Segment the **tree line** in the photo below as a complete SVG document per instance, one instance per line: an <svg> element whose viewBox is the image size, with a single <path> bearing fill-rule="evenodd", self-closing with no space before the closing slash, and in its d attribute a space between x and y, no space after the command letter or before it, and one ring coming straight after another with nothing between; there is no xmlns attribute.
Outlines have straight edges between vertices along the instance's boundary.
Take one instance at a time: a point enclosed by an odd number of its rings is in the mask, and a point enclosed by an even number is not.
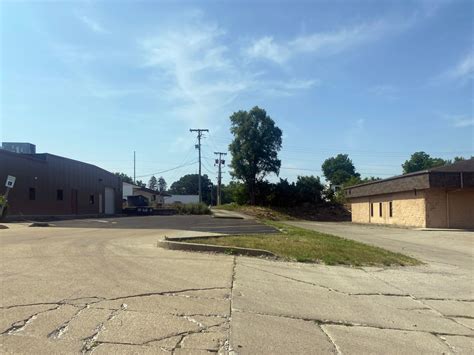
<svg viewBox="0 0 474 355"><path fill-rule="evenodd" d="M222 203L234 202L239 204L266 205L284 207L290 207L305 204L319 205L326 203L336 203L341 201L336 192L335 186L341 188L367 182L379 180L379 177L361 177L348 154L339 154L324 161L321 168L325 179L329 184L324 185L318 176L298 176L296 182L289 182L286 178L274 183L268 181L267 177L272 174L279 175L281 164L278 154L282 147L282 131L264 109L255 107L248 111L238 111L230 116L230 130L234 138L229 146L232 159L230 164L232 181L228 184L221 187L222 195ZM175 194L198 194L198 174L187 174L171 184L167 191L167 184L163 177L151 177L148 183L148 187L153 190ZM455 157L451 160L433 157L424 152L416 152L401 165L404 174L448 164L465 159L461 157ZM206 204L213 204L217 201L216 192L216 187L206 174L201 177L203 200ZM123 181L133 183L133 179L122 173L116 173ZM147 186L139 179L135 184L142 186Z"/></svg>

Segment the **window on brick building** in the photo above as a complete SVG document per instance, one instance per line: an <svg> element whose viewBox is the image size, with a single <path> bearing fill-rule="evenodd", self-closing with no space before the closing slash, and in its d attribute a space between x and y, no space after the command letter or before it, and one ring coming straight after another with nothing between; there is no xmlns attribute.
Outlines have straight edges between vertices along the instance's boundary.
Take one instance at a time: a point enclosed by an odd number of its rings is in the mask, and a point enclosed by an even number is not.
<svg viewBox="0 0 474 355"><path fill-rule="evenodd" d="M379 216L382 217L383 215L383 211L382 213L383 209L383 205L381 201L379 204Z"/></svg>

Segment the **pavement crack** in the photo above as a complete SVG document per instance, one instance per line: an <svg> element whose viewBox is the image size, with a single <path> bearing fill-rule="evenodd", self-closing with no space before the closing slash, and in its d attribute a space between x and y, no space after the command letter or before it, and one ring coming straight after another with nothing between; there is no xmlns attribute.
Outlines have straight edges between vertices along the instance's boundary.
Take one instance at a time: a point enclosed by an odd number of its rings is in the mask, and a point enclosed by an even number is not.
<svg viewBox="0 0 474 355"><path fill-rule="evenodd" d="M152 292L130 295L105 299L104 300L112 301L131 298L147 297L152 296L169 296L182 293L188 292L199 291L216 290L227 289L227 287L211 287L207 288L193 288L178 290L170 291Z"/></svg>
<svg viewBox="0 0 474 355"><path fill-rule="evenodd" d="M82 354L89 354L98 346L102 343L97 340L100 334L105 328L106 323L107 323L113 319L122 311L126 310L127 306L126 304L122 304L121 308L112 311L107 319L99 324L95 329L93 334L88 337L83 339L83 346L81 350Z"/></svg>
<svg viewBox="0 0 474 355"><path fill-rule="evenodd" d="M62 305L56 305L56 307L55 307L37 312L30 316L22 320L17 321L13 323L10 327L1 333L0 334L1 335L11 335L21 331L25 329L25 327L36 319L39 314L46 313L55 310L59 309Z"/></svg>
<svg viewBox="0 0 474 355"><path fill-rule="evenodd" d="M342 353L338 346L335 342L331 335L330 334L325 328L324 325L320 324L318 324L318 325L321 330L322 331L333 346L336 354L342 354Z"/></svg>
<svg viewBox="0 0 474 355"><path fill-rule="evenodd" d="M258 268L246 265L242 265L242 266L263 272L293 281L317 287L333 292L349 296L375 296L398 297L411 297L411 295L403 293L398 294L396 293L384 293L380 292L362 293L354 293L346 292L339 290L323 285L318 284L311 282L298 279L294 278L284 275L272 272Z"/></svg>
<svg viewBox="0 0 474 355"><path fill-rule="evenodd" d="M249 313L263 316L284 318L289 319L293 319L311 322L314 322L319 325L333 325L351 327L362 327L385 330L390 330L428 333L437 336L461 336L469 338L474 338L474 334L470 335L465 334L449 333L430 331L419 330L403 328L391 327L386 327L378 325L365 323L356 323L344 321L331 320L314 318L299 317L295 316L276 314L260 312L249 311L245 310L234 309L234 312Z"/></svg>
<svg viewBox="0 0 474 355"><path fill-rule="evenodd" d="M47 337L53 339L58 339L66 332L68 328L70 323L80 315L85 309L89 308L89 305L85 305L85 306L79 309L70 319L65 322L60 326L51 332L49 333Z"/></svg>
<svg viewBox="0 0 474 355"><path fill-rule="evenodd" d="M232 319L233 309L234 291L234 287L236 278L236 274L237 258L235 255L233 258L232 272L231 277L230 300L229 305L229 326ZM228 353L233 353L233 347L231 342L232 336L232 328L230 325L229 329L228 338L225 343L227 348Z"/></svg>

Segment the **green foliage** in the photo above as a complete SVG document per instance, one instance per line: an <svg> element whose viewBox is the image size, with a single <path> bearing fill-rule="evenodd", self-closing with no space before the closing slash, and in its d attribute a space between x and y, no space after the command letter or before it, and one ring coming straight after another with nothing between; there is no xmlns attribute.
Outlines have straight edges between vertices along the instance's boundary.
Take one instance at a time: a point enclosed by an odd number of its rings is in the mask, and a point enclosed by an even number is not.
<svg viewBox="0 0 474 355"><path fill-rule="evenodd" d="M146 184L141 180L136 180L135 185L142 187L146 187Z"/></svg>
<svg viewBox="0 0 474 355"><path fill-rule="evenodd" d="M152 176L149 181L148 184L148 188L152 190L157 190L157 184L158 184L157 180L155 176Z"/></svg>
<svg viewBox="0 0 474 355"><path fill-rule="evenodd" d="M324 187L321 182L319 177L311 176L298 176L297 179L296 185L297 203L308 203L317 204L321 203L322 199L322 194Z"/></svg>
<svg viewBox="0 0 474 355"><path fill-rule="evenodd" d="M402 164L403 172L405 174L409 173L428 169L439 166L445 165L450 162L440 158L433 158L428 154L422 151L413 153L410 158ZM456 158L459 159L459 157Z"/></svg>
<svg viewBox="0 0 474 355"><path fill-rule="evenodd" d="M333 185L341 185L350 179L354 177L360 177L360 173L357 173L351 159L350 160L347 154L339 154L335 157L329 158L325 160L322 166L323 173L327 181L328 181Z"/></svg>
<svg viewBox="0 0 474 355"><path fill-rule="evenodd" d="M198 184L199 182L199 174L187 174L182 177L177 181L171 184L169 192L173 194L186 194L197 195L199 192ZM207 205L211 204L212 194L211 196L213 184L206 174L201 176L202 190L202 196L203 200Z"/></svg>
<svg viewBox="0 0 474 355"><path fill-rule="evenodd" d="M174 204L173 207L177 212L178 214L185 215L201 215L210 214L211 212L207 204L201 203L191 203L189 204Z"/></svg>
<svg viewBox="0 0 474 355"><path fill-rule="evenodd" d="M123 173L115 172L115 175L119 177L122 181L123 182L129 183L131 184L135 183L133 182L133 178Z"/></svg>
<svg viewBox="0 0 474 355"><path fill-rule="evenodd" d="M7 213L8 205L7 200L4 195L0 195L0 219L2 219Z"/></svg>
<svg viewBox="0 0 474 355"><path fill-rule="evenodd" d="M244 184L240 182L232 181L227 185L222 184L221 188L222 204L226 204L234 202L241 205L248 203L248 193L246 188Z"/></svg>
<svg viewBox="0 0 474 355"><path fill-rule="evenodd" d="M158 190L161 192L165 192L167 188L167 184L165 180L161 175L158 180Z"/></svg>
<svg viewBox="0 0 474 355"><path fill-rule="evenodd" d="M262 181L265 176L273 172L278 175L281 164L278 155L282 145L282 130L276 126L274 121L267 115L266 111L256 106L249 111L238 111L231 115L231 132L235 138L229 146L229 150L232 155L231 168L234 170L231 172L232 176L244 182L248 191L251 204L255 204L257 183Z"/></svg>

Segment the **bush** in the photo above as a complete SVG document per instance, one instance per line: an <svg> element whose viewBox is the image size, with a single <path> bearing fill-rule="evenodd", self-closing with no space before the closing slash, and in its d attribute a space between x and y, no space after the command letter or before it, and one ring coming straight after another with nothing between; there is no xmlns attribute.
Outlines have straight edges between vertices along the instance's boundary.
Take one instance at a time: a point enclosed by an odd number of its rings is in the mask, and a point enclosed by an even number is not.
<svg viewBox="0 0 474 355"><path fill-rule="evenodd" d="M5 196L1 195L0 196L0 219L6 215L8 205Z"/></svg>
<svg viewBox="0 0 474 355"><path fill-rule="evenodd" d="M181 215L201 215L210 214L211 212L209 208L206 204L202 203L192 203L188 204L174 204L172 208L176 209L177 213Z"/></svg>

